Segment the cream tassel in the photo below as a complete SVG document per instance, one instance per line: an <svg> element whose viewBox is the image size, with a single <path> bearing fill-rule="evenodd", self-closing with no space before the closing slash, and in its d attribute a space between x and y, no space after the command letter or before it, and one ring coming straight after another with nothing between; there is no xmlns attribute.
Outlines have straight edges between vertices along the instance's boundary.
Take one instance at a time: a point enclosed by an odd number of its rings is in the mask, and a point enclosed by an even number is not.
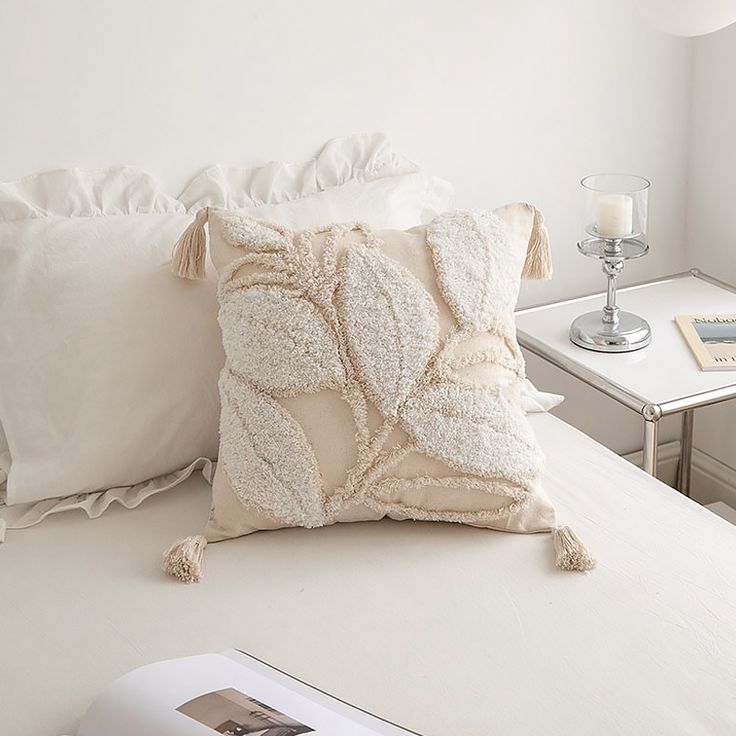
<svg viewBox="0 0 736 736"><path fill-rule="evenodd" d="M0 518L0 544L4 543L7 526L7 522L4 519Z"/></svg>
<svg viewBox="0 0 736 736"><path fill-rule="evenodd" d="M194 279L202 279L205 275L206 243L206 235L204 227L208 220L208 207L204 207L198 211L193 222L184 231L175 245L172 260L172 271L181 278Z"/></svg>
<svg viewBox="0 0 736 736"><path fill-rule="evenodd" d="M596 565L596 561L590 554L576 535L568 526L554 528L552 533L556 556L556 566L563 570L576 571L585 571L592 570Z"/></svg>
<svg viewBox="0 0 736 736"><path fill-rule="evenodd" d="M199 582L201 580L203 556L207 541L202 534L181 539L174 543L163 555L162 569L168 574L185 583Z"/></svg>
<svg viewBox="0 0 736 736"><path fill-rule="evenodd" d="M534 213L532 227L528 243L527 252L522 274L523 278L537 280L543 280L551 278L552 270L551 252L548 233L544 225L542 213L537 209L533 207Z"/></svg>

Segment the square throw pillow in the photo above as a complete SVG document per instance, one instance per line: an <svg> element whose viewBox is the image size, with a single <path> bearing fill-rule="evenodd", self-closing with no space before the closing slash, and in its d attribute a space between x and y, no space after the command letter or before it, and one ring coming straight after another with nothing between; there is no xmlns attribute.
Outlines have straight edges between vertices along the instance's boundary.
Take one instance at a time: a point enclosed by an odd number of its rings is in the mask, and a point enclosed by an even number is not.
<svg viewBox="0 0 736 736"><path fill-rule="evenodd" d="M219 461L214 480L212 510L204 535L177 542L165 555L165 570L186 581L198 580L204 543L287 526L316 527L342 522L387 518L458 522L491 529L523 533L554 532L560 568L589 570L594 562L567 527L557 528L554 510L540 484L544 460L520 404L525 365L516 339L513 314L522 275L541 279L550 273L548 238L539 212L529 204L514 204L495 211L454 211L438 216L430 224L405 231L375 231L361 223L335 224L297 232L254 218L239 210L204 209L177 245L173 266L181 277L201 277L205 254L204 221L209 221L211 255L218 272L219 319L226 361L219 382L221 404Z"/></svg>

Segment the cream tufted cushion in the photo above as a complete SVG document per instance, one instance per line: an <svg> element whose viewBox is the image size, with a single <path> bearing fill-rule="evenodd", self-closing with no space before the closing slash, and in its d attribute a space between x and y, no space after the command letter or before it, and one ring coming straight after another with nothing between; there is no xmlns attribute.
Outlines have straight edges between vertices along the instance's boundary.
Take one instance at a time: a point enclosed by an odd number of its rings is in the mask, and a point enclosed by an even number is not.
<svg viewBox="0 0 736 736"><path fill-rule="evenodd" d="M451 212L435 219L429 227L374 233L361 225L340 225L296 233L232 211L209 211L211 254L220 275L220 321L227 360L220 382L222 404L220 461L214 482L213 512L205 535L211 541L266 528L295 525L308 526L389 517L456 521L517 531L541 531L554 526L554 512L538 485L543 460L518 402L518 390L525 368L514 334L513 315L532 222L528 216L525 237L515 238L498 215L490 212Z"/></svg>
<svg viewBox="0 0 736 736"><path fill-rule="evenodd" d="M554 510L539 483L544 460L520 404L525 364L516 340L513 314L523 273L548 274L548 243L538 210L522 203L494 211L447 212L426 225L406 231L375 231L355 222L297 232L256 219L238 210L209 209L210 253L219 274L220 319L226 362L220 377L221 412L219 461L213 485L213 504L205 535L208 542L286 526L316 527L343 521L374 520L384 518L447 521L522 533L552 531L556 523ZM204 255L202 230L184 234L174 261L182 275L193 276Z"/></svg>

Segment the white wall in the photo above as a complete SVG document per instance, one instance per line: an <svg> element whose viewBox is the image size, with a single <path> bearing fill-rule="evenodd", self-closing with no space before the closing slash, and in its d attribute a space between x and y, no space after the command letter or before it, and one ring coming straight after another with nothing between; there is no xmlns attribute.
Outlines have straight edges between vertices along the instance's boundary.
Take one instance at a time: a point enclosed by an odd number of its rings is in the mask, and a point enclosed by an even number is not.
<svg viewBox="0 0 736 736"><path fill-rule="evenodd" d="M555 247L555 279L524 290L524 304L601 289L604 281L596 263L583 259L574 249L578 230L577 183L583 175L605 170L641 173L652 180L651 255L627 269L625 282L681 270L687 263L684 239L691 42L653 31L624 0L453 0L314 0L310 2L235 0L128 0L121 2L82 0L2 0L0 7L0 68L4 69L0 113L0 181L50 167L102 167L117 163L138 164L158 175L175 194L199 168L211 163L256 164L269 159L303 159L329 137L356 131L384 130L400 150L456 185L459 206L492 206L519 199L532 200L544 210ZM624 452L640 446L639 423L633 415L532 362L529 373L552 388L563 386L572 399L560 413L568 418L584 408L583 428Z"/></svg>
<svg viewBox="0 0 736 736"><path fill-rule="evenodd" d="M736 283L736 83L734 77L736 70L736 24L717 32L694 40L692 88L692 129L690 145L689 202L687 229L687 252L690 263L730 283ZM736 408L731 402L700 410L695 416L695 443L697 447L736 468Z"/></svg>

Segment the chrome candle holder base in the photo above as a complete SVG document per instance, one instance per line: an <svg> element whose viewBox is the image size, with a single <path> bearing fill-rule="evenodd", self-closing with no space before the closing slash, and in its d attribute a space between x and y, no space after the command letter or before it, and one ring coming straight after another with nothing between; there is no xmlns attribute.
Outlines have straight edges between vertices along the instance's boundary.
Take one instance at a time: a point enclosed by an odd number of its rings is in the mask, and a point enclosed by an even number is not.
<svg viewBox="0 0 736 736"><path fill-rule="evenodd" d="M651 329L646 320L632 313L621 311L616 303L616 280L622 271L625 261L646 255L649 247L635 235L625 239L612 239L600 237L593 229L588 229L591 237L579 243L578 248L584 255L602 260L602 269L608 279L606 304L602 311L586 313L575 319L571 325L569 336L571 341L579 347L594 351L616 353L640 350L651 343Z"/></svg>
<svg viewBox="0 0 736 736"><path fill-rule="evenodd" d="M601 312L592 312L581 315L572 322L570 329L570 339L575 345L590 350L602 352L631 352L645 347L651 343L651 329L647 321L633 313L618 311L617 316L617 323L609 325L602 321Z"/></svg>

